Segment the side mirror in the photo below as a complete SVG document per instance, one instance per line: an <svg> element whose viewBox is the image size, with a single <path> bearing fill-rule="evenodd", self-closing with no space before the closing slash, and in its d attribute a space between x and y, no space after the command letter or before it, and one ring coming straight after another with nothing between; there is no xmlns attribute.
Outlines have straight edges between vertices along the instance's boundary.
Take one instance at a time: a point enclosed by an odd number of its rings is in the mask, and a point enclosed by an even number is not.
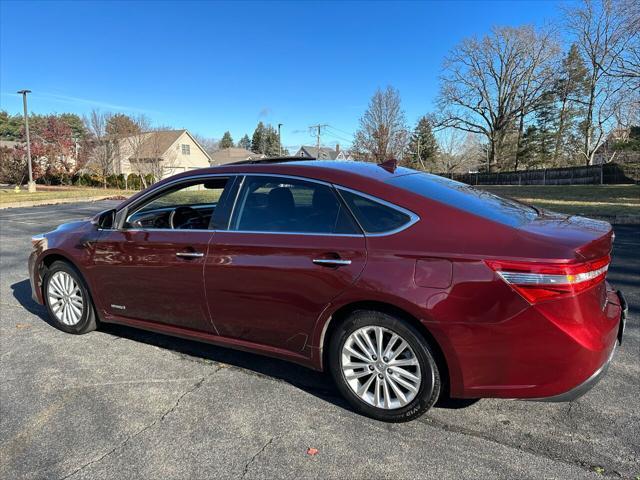
<svg viewBox="0 0 640 480"><path fill-rule="evenodd" d="M116 210L112 209L99 214L96 224L97 223L98 228L105 229L112 229L115 223Z"/></svg>

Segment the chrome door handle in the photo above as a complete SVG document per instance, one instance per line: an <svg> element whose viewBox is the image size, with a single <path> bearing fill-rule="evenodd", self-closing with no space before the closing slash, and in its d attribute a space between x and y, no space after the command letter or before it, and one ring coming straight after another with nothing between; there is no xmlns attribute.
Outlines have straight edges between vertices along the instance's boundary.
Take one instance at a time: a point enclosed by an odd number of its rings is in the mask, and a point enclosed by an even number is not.
<svg viewBox="0 0 640 480"><path fill-rule="evenodd" d="M326 266L342 266L349 265L353 262L351 260L339 259L314 259L311 261L315 264Z"/></svg>
<svg viewBox="0 0 640 480"><path fill-rule="evenodd" d="M176 252L176 256L178 257L191 258L200 258L204 256L204 253L194 252Z"/></svg>

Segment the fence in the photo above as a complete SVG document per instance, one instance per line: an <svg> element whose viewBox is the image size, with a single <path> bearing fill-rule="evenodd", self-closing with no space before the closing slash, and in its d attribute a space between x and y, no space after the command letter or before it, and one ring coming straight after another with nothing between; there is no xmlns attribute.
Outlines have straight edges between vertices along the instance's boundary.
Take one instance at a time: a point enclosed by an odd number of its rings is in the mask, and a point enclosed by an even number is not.
<svg viewBox="0 0 640 480"><path fill-rule="evenodd" d="M640 163L626 164L610 163L599 165L530 170L512 172L451 174L439 174L442 176L473 185L570 185L593 184L629 184L640 183Z"/></svg>

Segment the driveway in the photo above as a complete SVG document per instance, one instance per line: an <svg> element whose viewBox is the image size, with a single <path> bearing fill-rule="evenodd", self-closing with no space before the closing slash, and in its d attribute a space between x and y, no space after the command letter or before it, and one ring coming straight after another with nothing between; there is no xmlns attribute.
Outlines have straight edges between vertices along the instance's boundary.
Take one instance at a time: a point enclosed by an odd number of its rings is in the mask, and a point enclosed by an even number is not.
<svg viewBox="0 0 640 480"><path fill-rule="evenodd" d="M632 309L624 344L619 349L607 376L590 393L575 402L560 404L497 400L447 402L409 424L384 424L352 413L325 375L276 360L118 326L105 326L102 330L81 336L66 335L49 325L44 308L31 301L26 265L31 235L50 230L58 224L106 209L118 202L103 201L0 211L0 300L1 304L0 339L0 478L270 478L276 477L297 478L597 478L601 475L636 479L640 474L640 261L640 226L617 227L614 259L608 279L625 293ZM309 446L319 451L315 456L307 453Z"/></svg>

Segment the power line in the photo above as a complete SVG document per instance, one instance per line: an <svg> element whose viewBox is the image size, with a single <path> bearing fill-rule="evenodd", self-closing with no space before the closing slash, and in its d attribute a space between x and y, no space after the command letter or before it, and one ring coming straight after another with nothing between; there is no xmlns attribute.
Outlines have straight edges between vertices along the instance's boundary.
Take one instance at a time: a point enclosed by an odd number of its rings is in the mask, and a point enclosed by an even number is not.
<svg viewBox="0 0 640 480"><path fill-rule="evenodd" d="M342 130L336 127L329 125L328 124L328 128L332 129L343 134L345 134L350 137L352 137L355 135L351 132L348 132L344 130Z"/></svg>

